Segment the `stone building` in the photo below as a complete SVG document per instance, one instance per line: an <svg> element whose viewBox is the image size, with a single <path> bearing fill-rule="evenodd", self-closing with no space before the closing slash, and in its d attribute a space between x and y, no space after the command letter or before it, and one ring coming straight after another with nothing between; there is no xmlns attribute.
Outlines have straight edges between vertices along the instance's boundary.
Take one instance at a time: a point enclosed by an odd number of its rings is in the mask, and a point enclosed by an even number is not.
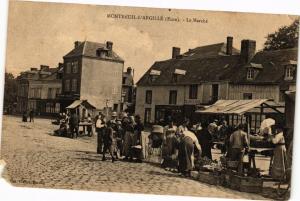
<svg viewBox="0 0 300 201"><path fill-rule="evenodd" d="M49 66L41 65L40 69L36 68L32 68L29 70L21 73L17 78L17 112L21 113L25 111L29 111L33 109L37 115L54 115L60 113L60 104L57 100L57 96L61 91L61 72L63 69L62 65L59 65L59 67L53 68L49 68Z"/></svg>
<svg viewBox="0 0 300 201"><path fill-rule="evenodd" d="M173 47L172 52L172 58L164 61L157 61L151 67L142 77L137 83L136 102L136 113L140 114L145 123L153 123L158 121L167 119L168 116L172 116L176 122L180 122L185 117L191 118L192 114L198 106L208 105L213 103L220 99L255 99L264 98L273 100L276 102L284 101L281 97L284 92L294 88L295 84L295 76L297 61L297 49L290 49L274 51L266 51L256 52L256 42L252 40L242 40L240 50L232 46L233 42L233 37L227 37L226 43L221 43L198 47L181 54L180 53L180 48Z"/></svg>
<svg viewBox="0 0 300 201"><path fill-rule="evenodd" d="M82 42L76 41L72 50L63 57L64 61L64 68L62 80L62 93L60 96L60 100L62 108L65 108L75 100L87 100L98 109L101 110L105 108L109 108L116 111L120 110L122 86L122 77L124 64L124 60L117 55L113 50L113 43L109 41L104 44L95 42L85 41Z"/></svg>

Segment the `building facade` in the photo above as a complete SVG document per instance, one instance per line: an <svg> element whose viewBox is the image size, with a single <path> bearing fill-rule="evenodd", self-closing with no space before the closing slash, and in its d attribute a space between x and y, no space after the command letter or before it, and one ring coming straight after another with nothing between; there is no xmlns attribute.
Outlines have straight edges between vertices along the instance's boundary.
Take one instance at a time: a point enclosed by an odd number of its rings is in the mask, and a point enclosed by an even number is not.
<svg viewBox="0 0 300 201"><path fill-rule="evenodd" d="M98 109L101 110L105 108L111 108L112 110L119 111L121 106L122 81L122 77L124 65L124 60L119 57L113 50L113 43L109 41L105 44L87 41L82 42L76 41L74 44L74 48L67 54L63 57L64 61L64 69L62 79L62 93L60 96L60 100L62 108L65 108L75 100L87 100Z"/></svg>
<svg viewBox="0 0 300 201"><path fill-rule="evenodd" d="M41 65L39 69L35 68L31 68L30 70L23 72L17 77L17 112L21 113L26 112L33 110L38 115L57 115L60 111L60 104L57 99L57 95L61 93L62 84L61 83L61 77L62 65L56 68L49 68L49 66Z"/></svg>
<svg viewBox="0 0 300 201"><path fill-rule="evenodd" d="M155 62L152 66L137 83L136 106L136 113L140 114L145 123L155 123L159 121L164 120L171 116L178 122L182 121L184 117L191 118L196 108L200 106L212 104L220 99L269 99L279 103L284 101L284 92L295 88L296 81L295 79L297 63L297 49L291 49L272 51L266 51L256 52L256 42L252 40L242 40L240 51L232 46L233 38L227 36L227 42L194 48L183 54L180 54L180 48L173 47L172 54L172 58L168 60Z"/></svg>

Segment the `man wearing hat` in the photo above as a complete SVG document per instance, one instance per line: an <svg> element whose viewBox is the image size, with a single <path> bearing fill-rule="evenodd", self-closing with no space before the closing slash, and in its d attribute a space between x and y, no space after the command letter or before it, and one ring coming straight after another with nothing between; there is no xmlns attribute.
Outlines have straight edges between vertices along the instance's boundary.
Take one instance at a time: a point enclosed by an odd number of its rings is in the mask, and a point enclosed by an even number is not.
<svg viewBox="0 0 300 201"><path fill-rule="evenodd" d="M117 122L117 115L118 117L117 112L113 111L115 112L112 112L110 123L112 123L116 124Z"/></svg>

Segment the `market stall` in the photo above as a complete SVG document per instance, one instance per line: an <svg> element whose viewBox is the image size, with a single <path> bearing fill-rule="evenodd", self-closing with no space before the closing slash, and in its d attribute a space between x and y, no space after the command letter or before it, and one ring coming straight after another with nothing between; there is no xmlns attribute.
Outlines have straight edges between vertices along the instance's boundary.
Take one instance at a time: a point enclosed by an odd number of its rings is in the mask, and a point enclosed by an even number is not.
<svg viewBox="0 0 300 201"><path fill-rule="evenodd" d="M244 168L246 171L242 174L235 174L237 171L232 171L236 165L236 161L227 161L225 156L221 157L222 164L211 161L208 165L201 166L199 173L202 179L215 183L224 183L235 189L248 192L259 192L261 189L263 181L256 166L256 160L255 156L258 154L269 155L265 153L269 153L270 159L270 168L272 163L272 151L273 149L270 143L263 137L259 134L262 122L268 122L271 118L278 122L284 122L284 106L267 99L255 99L251 100L218 100L215 104L204 107L195 112L199 115L199 119L212 119L211 116L215 119L221 118L226 120L232 126L242 123L247 125L247 137L250 144L248 155L248 162L245 163ZM213 143L225 143L220 140ZM201 171L205 167L210 171Z"/></svg>
<svg viewBox="0 0 300 201"><path fill-rule="evenodd" d="M70 113L72 112L70 111L75 111L75 112L78 116L80 120L79 125L80 130L81 130L84 134L87 129L87 127L92 126L93 126L93 122L88 122L88 114L92 117L94 117L95 113L96 107L91 104L86 100L75 100L72 104L65 108ZM94 134L93 133L93 131L88 134L90 135Z"/></svg>

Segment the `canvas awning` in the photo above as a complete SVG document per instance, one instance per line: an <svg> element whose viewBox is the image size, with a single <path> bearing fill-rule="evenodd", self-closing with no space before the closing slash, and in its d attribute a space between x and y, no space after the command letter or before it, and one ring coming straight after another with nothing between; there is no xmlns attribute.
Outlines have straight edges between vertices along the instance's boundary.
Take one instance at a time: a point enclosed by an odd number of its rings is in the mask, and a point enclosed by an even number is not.
<svg viewBox="0 0 300 201"><path fill-rule="evenodd" d="M87 108L95 109L97 108L92 105L86 100L75 100L72 104L65 108L68 109L72 109L76 108L81 105L82 105Z"/></svg>
<svg viewBox="0 0 300 201"><path fill-rule="evenodd" d="M263 104L280 113L282 113L281 111L277 110L276 106L270 105L266 103L270 100L266 99L252 99L250 100L219 100L214 104L202 110L196 110L196 113L211 114L234 114L241 115L247 112L250 112L251 110L260 106Z"/></svg>

